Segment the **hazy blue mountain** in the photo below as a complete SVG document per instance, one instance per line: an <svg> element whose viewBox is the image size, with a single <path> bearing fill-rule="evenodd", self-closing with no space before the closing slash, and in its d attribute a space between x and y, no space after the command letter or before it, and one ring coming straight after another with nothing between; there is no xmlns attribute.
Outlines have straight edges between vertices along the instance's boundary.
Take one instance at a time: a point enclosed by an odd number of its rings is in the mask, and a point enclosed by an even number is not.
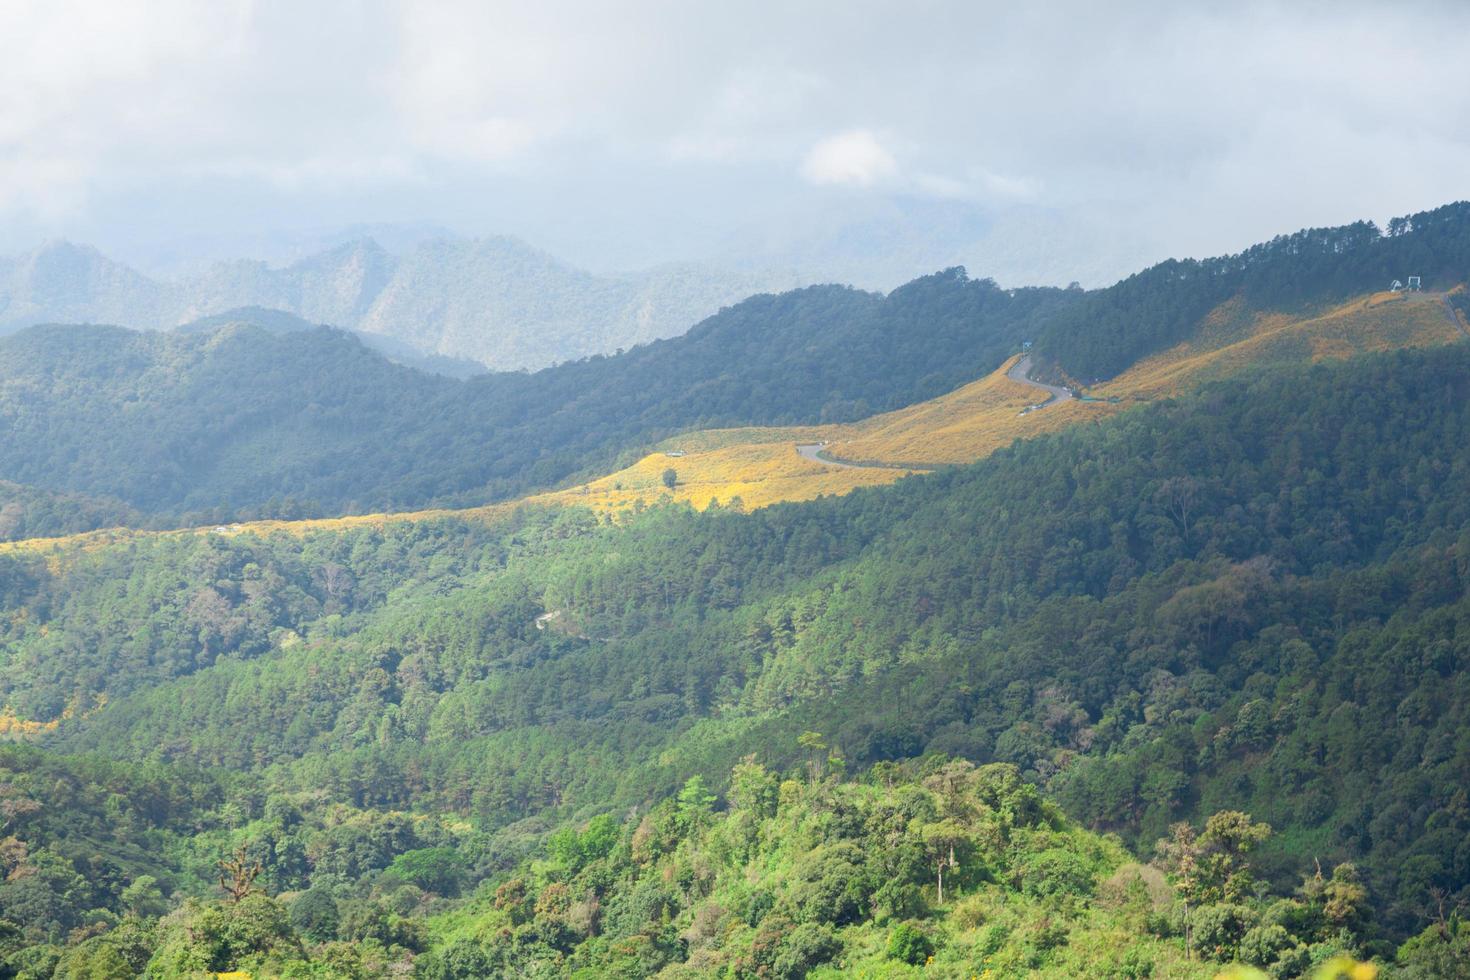
<svg viewBox="0 0 1470 980"><path fill-rule="evenodd" d="M313 323L327 323L385 339L382 348L397 355L416 354L475 361L502 370L532 369L680 334L701 319L749 295L793 284L791 278L751 273L728 273L690 265L673 265L621 276L597 276L509 237L426 240L395 256L369 237L344 243L280 267L249 259L217 262L202 273L171 281L150 278L86 246L56 241L25 255L0 260L0 334L44 322L103 322L148 329L166 329L232 310L252 307L286 311Z"/></svg>

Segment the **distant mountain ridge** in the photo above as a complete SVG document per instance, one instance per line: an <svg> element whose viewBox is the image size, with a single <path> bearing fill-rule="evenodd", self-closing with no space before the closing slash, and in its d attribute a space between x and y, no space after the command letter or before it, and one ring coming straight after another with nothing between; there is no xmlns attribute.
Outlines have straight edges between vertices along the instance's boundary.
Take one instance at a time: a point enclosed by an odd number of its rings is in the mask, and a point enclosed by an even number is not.
<svg viewBox="0 0 1470 980"><path fill-rule="evenodd" d="M0 259L0 334L46 322L112 323L143 329L167 329L231 310L252 307L285 311L314 323L324 323L391 339L424 354L473 360L499 370L535 369L679 334L707 316L750 295L796 284L788 277L724 272L692 265L664 266L625 276L600 276L581 270L511 237L426 240L399 257L367 238L334 247L281 267L250 260L219 261L205 272L174 281L152 279L86 245L53 241L27 254Z"/></svg>

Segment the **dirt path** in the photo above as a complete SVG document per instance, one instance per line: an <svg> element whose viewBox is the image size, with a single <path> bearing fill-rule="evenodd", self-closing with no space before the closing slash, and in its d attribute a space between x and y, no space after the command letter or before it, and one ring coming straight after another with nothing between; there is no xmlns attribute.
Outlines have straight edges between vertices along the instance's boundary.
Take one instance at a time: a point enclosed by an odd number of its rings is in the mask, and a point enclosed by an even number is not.
<svg viewBox="0 0 1470 980"><path fill-rule="evenodd" d="M1032 365L1032 357L1028 354L1018 360L1007 372L1007 377L1013 381L1046 391L1050 395L1046 400L1028 407L1025 412L1035 411L1053 404L1072 399L1075 395L1068 389L1032 380L1029 376Z"/></svg>

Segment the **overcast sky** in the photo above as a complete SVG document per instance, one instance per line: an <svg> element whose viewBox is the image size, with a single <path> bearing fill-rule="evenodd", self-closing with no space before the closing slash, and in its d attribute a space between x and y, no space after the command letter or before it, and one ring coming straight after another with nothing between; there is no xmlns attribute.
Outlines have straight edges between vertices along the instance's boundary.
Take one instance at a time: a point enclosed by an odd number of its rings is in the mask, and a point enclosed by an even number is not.
<svg viewBox="0 0 1470 980"><path fill-rule="evenodd" d="M512 233L600 270L723 253L752 242L778 253L810 216L868 215L868 233L891 206L935 214L1044 216L1054 265L1101 270L1140 254L1215 254L1303 226L1390 216L1470 196L1470 3L1199 3L755 2L470 2L418 0L50 0L0 3L0 249L16 252L49 237L70 237L127 253L182 240L247 254L269 239L359 223L427 221L467 234Z"/></svg>

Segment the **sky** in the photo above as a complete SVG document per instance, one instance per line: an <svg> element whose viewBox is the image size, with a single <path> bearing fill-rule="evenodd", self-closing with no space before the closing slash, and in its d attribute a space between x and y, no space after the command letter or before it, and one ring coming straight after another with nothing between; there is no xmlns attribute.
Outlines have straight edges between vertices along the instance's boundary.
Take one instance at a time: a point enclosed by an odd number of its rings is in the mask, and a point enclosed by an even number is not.
<svg viewBox="0 0 1470 980"><path fill-rule="evenodd" d="M273 258L348 226L400 224L470 235L513 234L599 272L673 261L788 265L815 274L877 281L953 260L1013 284L1079 278L1091 286L1159 257L1224 253L1299 227L1386 218L1470 196L1470 3L1018 3L839 0L495 3L479 0L54 0L0 3L0 251L17 252L54 237L89 242L146 267L232 254Z"/></svg>

